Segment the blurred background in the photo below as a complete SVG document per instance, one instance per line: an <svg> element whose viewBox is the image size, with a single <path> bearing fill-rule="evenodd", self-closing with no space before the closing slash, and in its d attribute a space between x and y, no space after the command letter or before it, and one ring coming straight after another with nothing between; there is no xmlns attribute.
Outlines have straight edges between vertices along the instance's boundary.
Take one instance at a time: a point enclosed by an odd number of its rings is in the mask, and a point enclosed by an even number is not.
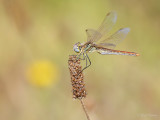
<svg viewBox="0 0 160 120"><path fill-rule="evenodd" d="M2 0L0 2L0 120L85 120L87 119L83 111L79 100L72 100L72 88L70 80L70 74L68 68L68 59L69 55L74 54L73 45L77 42L82 42L86 41L86 36L85 29L90 28L96 29L100 24L108 12L112 11L116 11L118 15L117 23L108 35L112 34L121 27L130 27L131 30L126 39L115 48L119 50L125 50L140 53L139 57L103 55L95 53L89 55L92 62L91 67L84 71L87 92L88 94L84 101L88 110L91 120L160 120L160 114L160 58L160 4L160 0L134 0L130 1L126 0L82 0L80 1L68 0Z"/></svg>

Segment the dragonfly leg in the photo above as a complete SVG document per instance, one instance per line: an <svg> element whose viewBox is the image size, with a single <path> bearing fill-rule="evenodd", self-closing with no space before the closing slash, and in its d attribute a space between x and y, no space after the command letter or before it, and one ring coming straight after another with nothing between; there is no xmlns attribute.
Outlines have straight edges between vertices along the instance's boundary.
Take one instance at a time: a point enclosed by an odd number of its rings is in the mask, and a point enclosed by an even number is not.
<svg viewBox="0 0 160 120"><path fill-rule="evenodd" d="M86 65L79 73L78 75L83 72L86 68L88 68L91 64L90 58L88 56L86 52L84 56L84 52L83 54L84 60L86 60ZM89 61L89 65L87 64L88 62L87 61Z"/></svg>
<svg viewBox="0 0 160 120"><path fill-rule="evenodd" d="M81 55L81 54L80 52L77 56L77 60L80 59Z"/></svg>
<svg viewBox="0 0 160 120"><path fill-rule="evenodd" d="M83 58L79 58L82 60L85 60L86 58L86 57L83 52Z"/></svg>
<svg viewBox="0 0 160 120"><path fill-rule="evenodd" d="M89 62L89 64L88 66L86 62L86 68L88 68L91 64L90 58L88 56L86 52L86 57Z"/></svg>
<svg viewBox="0 0 160 120"><path fill-rule="evenodd" d="M77 60L80 59L81 60L85 60L86 58L86 57L83 52L83 57L82 59L81 56L82 53L81 53L77 55Z"/></svg>
<svg viewBox="0 0 160 120"><path fill-rule="evenodd" d="M86 67L87 65L88 61L87 63L87 57L86 60Z"/></svg>
<svg viewBox="0 0 160 120"><path fill-rule="evenodd" d="M82 70L81 72L90 66L91 64L90 58L88 57L87 53L85 53L86 57L85 55L86 63L86 65ZM87 65L88 62L86 61L89 61L89 65Z"/></svg>

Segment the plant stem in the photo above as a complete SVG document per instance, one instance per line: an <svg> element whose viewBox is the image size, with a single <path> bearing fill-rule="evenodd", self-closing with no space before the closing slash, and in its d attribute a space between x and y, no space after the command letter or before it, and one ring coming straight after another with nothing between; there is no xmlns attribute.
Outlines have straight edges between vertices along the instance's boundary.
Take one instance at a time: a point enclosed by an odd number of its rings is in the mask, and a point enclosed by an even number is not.
<svg viewBox="0 0 160 120"><path fill-rule="evenodd" d="M85 112L87 119L88 120L90 120L90 118L87 112L86 108L82 99L80 99L82 107L83 107L83 111Z"/></svg>

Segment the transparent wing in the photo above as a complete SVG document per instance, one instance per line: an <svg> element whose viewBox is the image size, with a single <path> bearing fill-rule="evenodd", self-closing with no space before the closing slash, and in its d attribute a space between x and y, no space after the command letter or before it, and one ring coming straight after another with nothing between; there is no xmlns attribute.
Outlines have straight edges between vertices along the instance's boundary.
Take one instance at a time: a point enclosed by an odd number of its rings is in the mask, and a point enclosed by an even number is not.
<svg viewBox="0 0 160 120"><path fill-rule="evenodd" d="M116 47L116 45L123 41L127 35L130 30L129 28L123 28L119 30L108 38L104 40L100 43L97 45L104 47L112 49Z"/></svg>
<svg viewBox="0 0 160 120"><path fill-rule="evenodd" d="M97 31L103 36L104 35L110 31L116 22L117 18L117 16L116 12L112 12L114 11L108 13L103 21Z"/></svg>
<svg viewBox="0 0 160 120"><path fill-rule="evenodd" d="M105 34L110 31L114 24L116 23L117 15L115 12L112 12L108 13L102 23L98 29L99 30L87 29L86 31L88 39L87 38L88 41L97 42L100 38L101 40L101 37Z"/></svg>
<svg viewBox="0 0 160 120"><path fill-rule="evenodd" d="M86 31L87 37L87 41L93 41L91 42L97 41L101 38L101 34L96 30L92 29L87 29Z"/></svg>

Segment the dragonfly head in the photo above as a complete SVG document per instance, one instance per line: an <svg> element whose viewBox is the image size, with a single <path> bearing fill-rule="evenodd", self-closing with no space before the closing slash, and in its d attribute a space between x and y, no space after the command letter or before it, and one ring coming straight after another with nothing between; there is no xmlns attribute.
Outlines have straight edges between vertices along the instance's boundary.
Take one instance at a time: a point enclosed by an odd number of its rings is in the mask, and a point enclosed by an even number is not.
<svg viewBox="0 0 160 120"><path fill-rule="evenodd" d="M74 44L73 48L75 52L79 53L81 50L81 45L78 41L78 43Z"/></svg>

